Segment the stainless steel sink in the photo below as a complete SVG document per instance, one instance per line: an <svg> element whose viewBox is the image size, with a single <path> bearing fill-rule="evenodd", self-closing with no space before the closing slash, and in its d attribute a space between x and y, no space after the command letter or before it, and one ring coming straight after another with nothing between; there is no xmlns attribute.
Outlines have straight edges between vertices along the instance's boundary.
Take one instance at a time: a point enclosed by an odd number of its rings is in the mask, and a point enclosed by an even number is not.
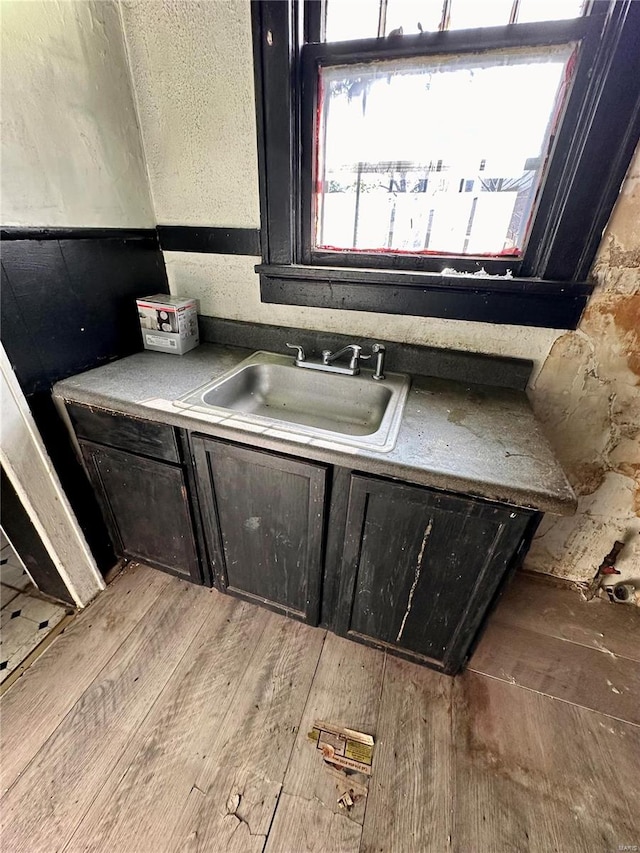
<svg viewBox="0 0 640 853"><path fill-rule="evenodd" d="M244 425L267 432L271 429L283 430L309 438L312 443L337 443L389 451L395 442L410 382L409 377L401 374L387 373L384 380L374 382L371 370L362 370L359 375L349 376L297 368L292 357L267 352L257 352L221 377L178 400L175 405L200 414L209 414L214 421L233 421L240 428Z"/></svg>

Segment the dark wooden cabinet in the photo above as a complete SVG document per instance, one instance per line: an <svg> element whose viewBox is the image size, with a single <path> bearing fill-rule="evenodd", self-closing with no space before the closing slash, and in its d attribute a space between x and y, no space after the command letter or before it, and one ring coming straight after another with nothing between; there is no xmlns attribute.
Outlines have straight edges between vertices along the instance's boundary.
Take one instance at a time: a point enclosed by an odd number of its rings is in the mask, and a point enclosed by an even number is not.
<svg viewBox="0 0 640 853"><path fill-rule="evenodd" d="M351 480L334 628L339 634L399 651L416 660L434 665L451 673L458 671L466 658L483 619L506 572L515 559L528 527L538 518L535 513L401 483L354 475Z"/></svg>
<svg viewBox="0 0 640 853"><path fill-rule="evenodd" d="M524 556L541 516L538 512L359 473L180 430L165 424L71 403L67 406L87 471L98 498L117 553L200 583L212 583L224 591L313 625L319 624L344 636L382 648L450 673L460 671L469 657L504 580Z"/></svg>
<svg viewBox="0 0 640 853"><path fill-rule="evenodd" d="M318 623L322 572L326 481L327 467L202 437L193 437L192 443L209 556L215 578L224 590L312 624Z"/></svg>
<svg viewBox="0 0 640 853"><path fill-rule="evenodd" d="M193 531L190 506L183 472L180 467L80 439L80 445L88 475L96 491L117 554L140 561L201 584L202 579Z"/></svg>

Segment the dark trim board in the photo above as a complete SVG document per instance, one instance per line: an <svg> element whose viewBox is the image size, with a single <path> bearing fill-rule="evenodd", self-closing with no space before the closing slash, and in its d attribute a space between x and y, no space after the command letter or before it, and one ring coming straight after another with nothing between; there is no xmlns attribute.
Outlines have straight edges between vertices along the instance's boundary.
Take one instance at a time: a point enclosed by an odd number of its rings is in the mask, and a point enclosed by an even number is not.
<svg viewBox="0 0 640 853"><path fill-rule="evenodd" d="M268 267L261 267L260 288L262 302L415 316L432 317L499 324L561 329L575 329L592 291L592 285L571 285L558 287L553 295L548 294L548 285L542 285L540 292L536 291L535 282L524 288L495 287L493 280L456 279L443 285L393 282L386 281L383 273L379 274L378 281L338 280L332 279L330 275L297 278L266 271Z"/></svg>
<svg viewBox="0 0 640 853"><path fill-rule="evenodd" d="M13 241L104 240L108 239L129 240L145 240L158 241L161 249L166 251L261 256L260 228L235 228L198 226L158 225L157 228L133 229L109 228L59 227L4 227L0 229L0 241Z"/></svg>
<svg viewBox="0 0 640 853"><path fill-rule="evenodd" d="M530 360L433 347L381 339L322 331L238 321L200 315L200 332L202 341L221 345L242 347L253 351L262 350L281 352L285 341L292 341L302 346L307 353L318 357L325 348L334 350L357 341L367 352L375 341L384 343L387 351L387 363L390 370L428 376L434 378L480 385L484 384L525 391L529 381L533 364Z"/></svg>
<svg viewBox="0 0 640 853"><path fill-rule="evenodd" d="M238 255L246 255L259 257L261 253L260 229L244 228L226 228L195 226L158 225L157 229L161 249L167 251L207 253Z"/></svg>
<svg viewBox="0 0 640 853"><path fill-rule="evenodd" d="M46 240L89 239L93 240L100 239L147 239L156 240L156 228L128 229L124 228L60 227L24 227L20 226L14 227L8 226L0 228L0 240L4 241L25 240Z"/></svg>

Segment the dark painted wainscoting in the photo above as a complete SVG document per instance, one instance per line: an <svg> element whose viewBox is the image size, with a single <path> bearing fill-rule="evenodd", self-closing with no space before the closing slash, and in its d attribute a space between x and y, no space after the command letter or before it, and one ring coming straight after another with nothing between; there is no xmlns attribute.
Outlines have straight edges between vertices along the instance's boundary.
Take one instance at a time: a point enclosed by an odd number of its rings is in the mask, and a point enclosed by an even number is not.
<svg viewBox="0 0 640 853"><path fill-rule="evenodd" d="M15 232L5 229L2 233L2 340L24 391L28 394L49 389L56 380L141 349L141 339L134 298L157 292L168 292L165 267L154 229L137 232L113 230L95 231L63 231L64 238L58 239L55 231L33 231L34 235L46 234L46 239L8 239L15 233L22 236L30 232Z"/></svg>
<svg viewBox="0 0 640 853"><path fill-rule="evenodd" d="M114 564L115 558L96 502L51 399L51 387L58 380L140 350L142 345L135 303L135 297L168 291L166 272L155 229L128 230L118 229L6 229L1 230L1 275L2 341L65 490L101 569L105 571Z"/></svg>
<svg viewBox="0 0 640 853"><path fill-rule="evenodd" d="M200 226L157 225L157 229L161 248L168 251L259 256L261 255L261 242L259 229L247 228L227 228Z"/></svg>

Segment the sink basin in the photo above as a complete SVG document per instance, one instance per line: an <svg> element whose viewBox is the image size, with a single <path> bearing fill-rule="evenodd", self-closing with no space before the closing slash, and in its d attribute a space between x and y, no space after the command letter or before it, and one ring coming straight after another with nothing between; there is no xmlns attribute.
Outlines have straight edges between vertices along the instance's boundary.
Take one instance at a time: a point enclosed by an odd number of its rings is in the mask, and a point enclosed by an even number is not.
<svg viewBox="0 0 640 853"><path fill-rule="evenodd" d="M294 358L272 353L258 352L221 377L176 401L175 405L200 413L210 414L216 421L233 419L240 428L243 424L288 430L322 442L331 441L363 447L370 446L385 450L391 449L396 437L409 386L409 378L401 374L387 374L384 380L374 382L372 370L362 370L357 377L295 367Z"/></svg>
<svg viewBox="0 0 640 853"><path fill-rule="evenodd" d="M296 368L289 365L261 363L248 365L218 385L204 392L201 397L204 404L316 428L335 431L349 435L370 435L378 430L392 395L390 389L359 376L349 377Z"/></svg>

